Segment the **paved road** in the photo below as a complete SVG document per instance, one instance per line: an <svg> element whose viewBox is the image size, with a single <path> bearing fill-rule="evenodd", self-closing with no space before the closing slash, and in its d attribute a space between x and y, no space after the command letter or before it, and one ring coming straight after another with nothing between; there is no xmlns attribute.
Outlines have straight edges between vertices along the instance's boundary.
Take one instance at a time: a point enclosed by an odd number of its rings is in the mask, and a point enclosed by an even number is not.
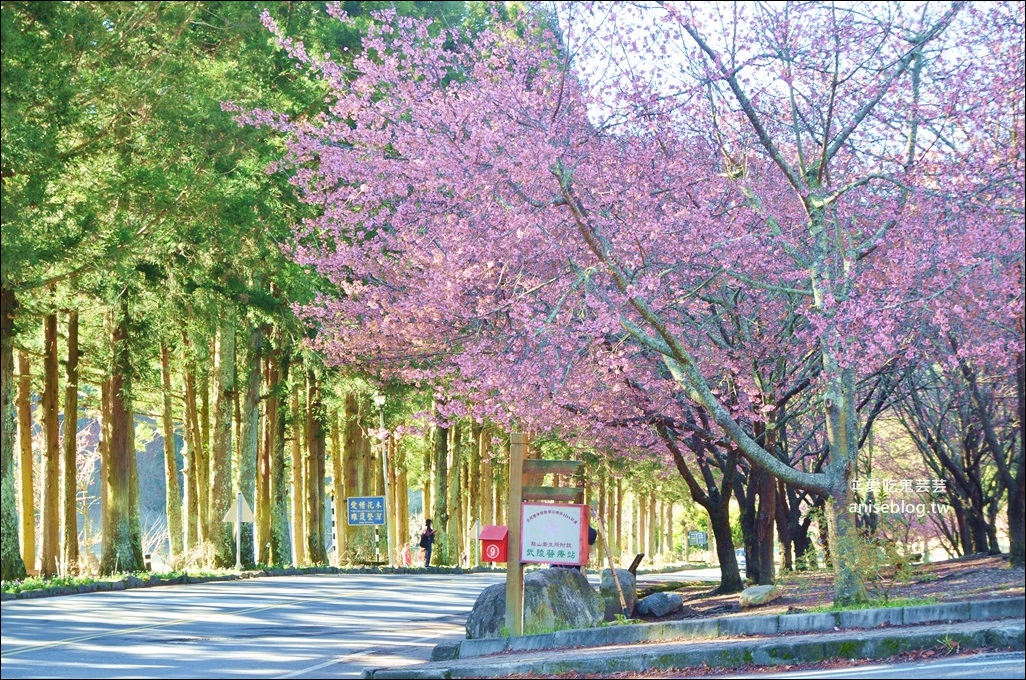
<svg viewBox="0 0 1026 680"><path fill-rule="evenodd" d="M265 678L329 678L358 677L364 667L397 667L426 661L436 643L464 638L463 625L477 595L485 586L504 580L504 574L422 575L321 574L136 589L30 600L3 602L0 678L110 678L135 677L166 678L258 677Z"/></svg>
<svg viewBox="0 0 1026 680"><path fill-rule="evenodd" d="M893 664L877 662L866 662L862 666L825 670L789 672L777 674L768 668L766 672L749 675L731 675L722 677L737 678L784 678L795 680L817 678L826 680L834 678L915 679L931 680L940 679L984 679L988 678L1022 679L1026 670L1026 657L1023 652L981 654L928 661Z"/></svg>

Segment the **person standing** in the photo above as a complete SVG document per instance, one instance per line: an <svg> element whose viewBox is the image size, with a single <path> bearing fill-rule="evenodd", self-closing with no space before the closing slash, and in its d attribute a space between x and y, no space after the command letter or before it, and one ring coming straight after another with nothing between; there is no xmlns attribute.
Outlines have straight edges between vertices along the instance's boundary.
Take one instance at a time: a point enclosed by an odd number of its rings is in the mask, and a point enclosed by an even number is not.
<svg viewBox="0 0 1026 680"><path fill-rule="evenodd" d="M432 527L432 519L425 519L425 528L421 535L420 542L420 546L424 551L425 559L424 563L425 567L429 567L432 553L432 547L436 536L436 532Z"/></svg>

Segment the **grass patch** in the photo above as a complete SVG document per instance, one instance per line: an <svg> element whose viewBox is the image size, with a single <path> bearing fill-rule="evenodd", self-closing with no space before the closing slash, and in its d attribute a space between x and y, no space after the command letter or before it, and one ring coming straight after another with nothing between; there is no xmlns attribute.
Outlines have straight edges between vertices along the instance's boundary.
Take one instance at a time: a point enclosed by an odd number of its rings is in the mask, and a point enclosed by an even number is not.
<svg viewBox="0 0 1026 680"><path fill-rule="evenodd" d="M199 570L175 570L163 572L152 572L144 571L112 574L107 576L92 575L70 576L58 576L47 578L36 576L32 576L19 580L4 581L0 582L0 592L13 595L26 592L79 587L102 583L116 583L126 581L133 577L143 581L172 581L185 577L215 577L227 572L222 572L203 569Z"/></svg>
<svg viewBox="0 0 1026 680"><path fill-rule="evenodd" d="M113 580L87 576L73 576L44 578L36 576L31 576L22 580L4 581L0 585L0 592L14 594L30 591L66 587L74 587L93 584L101 580Z"/></svg>

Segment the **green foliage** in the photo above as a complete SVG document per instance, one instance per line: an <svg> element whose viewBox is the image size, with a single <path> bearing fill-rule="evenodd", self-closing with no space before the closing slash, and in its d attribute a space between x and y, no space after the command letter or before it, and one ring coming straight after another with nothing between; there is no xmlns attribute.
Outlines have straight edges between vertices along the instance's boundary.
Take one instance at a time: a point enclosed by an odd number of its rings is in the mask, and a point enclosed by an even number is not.
<svg viewBox="0 0 1026 680"><path fill-rule="evenodd" d="M941 652L947 655L957 655L961 650L961 645L959 640L950 635L946 635L939 640Z"/></svg>
<svg viewBox="0 0 1026 680"><path fill-rule="evenodd" d="M867 593L870 602L876 605L891 602L891 592L896 585L909 583L913 575L913 554L904 543L876 538L870 538L857 531L852 531L839 540L835 550L836 554L844 556L846 566L850 568Z"/></svg>
<svg viewBox="0 0 1026 680"><path fill-rule="evenodd" d="M599 624L601 626L610 626L627 625L643 623L643 620L639 619L628 618L622 614L614 614L614 621L604 621Z"/></svg>
<svg viewBox="0 0 1026 680"><path fill-rule="evenodd" d="M76 588L95 584L124 582L132 578L150 582L166 582L173 583L189 578L215 578L229 572L204 569L174 569L161 572L150 572L142 571L117 573L106 576L58 576L47 578L35 576L17 580L3 581L0 587L0 592L7 594L35 591L43 591L62 588Z"/></svg>

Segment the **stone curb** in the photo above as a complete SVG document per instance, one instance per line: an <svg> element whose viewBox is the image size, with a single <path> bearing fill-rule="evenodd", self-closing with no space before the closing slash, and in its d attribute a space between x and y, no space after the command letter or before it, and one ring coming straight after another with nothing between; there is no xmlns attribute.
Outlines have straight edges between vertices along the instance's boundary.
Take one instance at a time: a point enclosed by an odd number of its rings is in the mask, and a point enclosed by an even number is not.
<svg viewBox="0 0 1026 680"><path fill-rule="evenodd" d="M567 653L552 651L535 658L519 659L494 658L445 666L436 664L398 669L365 669L361 677L382 680L405 678L498 678L527 673L543 676L574 672L584 676L618 672L639 673L652 669L671 669L703 666L729 668L748 664L771 665L821 661L838 658L863 659L884 658L908 651L951 646L963 651L984 647L1026 649L1026 622L1008 620L992 624L981 622L953 628L945 624L908 629L871 631L861 634L822 634L783 639L689 643L661 643L607 650L573 650Z"/></svg>
<svg viewBox="0 0 1026 680"><path fill-rule="evenodd" d="M643 624L604 626L599 628L568 630L545 634L510 638L489 638L460 641L458 649L453 650L451 644L447 646L445 656L434 660L463 659L492 655L505 652L519 652L572 647L595 647L608 645L745 635L774 635L780 633L794 634L829 631L836 629L871 629L886 626L900 626L955 622L1026 618L1026 596L968 602L947 603L897 608L882 608L811 614L791 614L760 616L724 617Z"/></svg>

